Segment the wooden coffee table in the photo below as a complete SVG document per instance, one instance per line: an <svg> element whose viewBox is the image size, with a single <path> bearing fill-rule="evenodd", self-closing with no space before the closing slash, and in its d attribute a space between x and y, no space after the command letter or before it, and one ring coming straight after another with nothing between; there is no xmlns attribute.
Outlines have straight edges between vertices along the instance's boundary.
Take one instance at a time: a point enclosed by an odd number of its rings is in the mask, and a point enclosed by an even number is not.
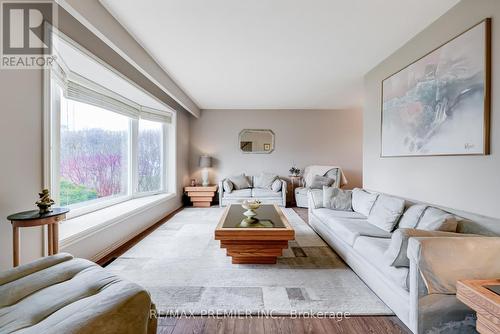
<svg viewBox="0 0 500 334"><path fill-rule="evenodd" d="M493 334L500 333L500 296L486 287L491 286L500 286L500 279L493 279L489 280L459 280L457 283L457 298L475 311L477 315L476 328L479 333L483 334Z"/></svg>
<svg viewBox="0 0 500 334"><path fill-rule="evenodd" d="M276 205L263 205L256 210L257 218L263 223L256 226L241 226L241 223L244 218L243 213L245 210L239 204L234 204L227 207L215 231L215 239L221 241L221 248L227 248L227 255L232 257L232 264L275 264L278 256L282 256L282 250L288 248L288 240L294 240L295 232L287 220L280 208ZM262 225L269 226L264 228Z"/></svg>

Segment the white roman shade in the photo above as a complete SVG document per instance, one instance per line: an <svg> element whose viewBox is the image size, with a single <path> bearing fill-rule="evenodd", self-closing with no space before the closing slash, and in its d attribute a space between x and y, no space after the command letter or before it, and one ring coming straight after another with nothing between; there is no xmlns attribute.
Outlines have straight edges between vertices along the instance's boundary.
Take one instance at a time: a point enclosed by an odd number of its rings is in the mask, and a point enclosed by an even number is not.
<svg viewBox="0 0 500 334"><path fill-rule="evenodd" d="M63 88L65 98L75 101L84 103L105 109L133 119L142 119L165 123L171 123L172 119L172 113L168 111L160 110L141 105L103 86L69 70L64 64L61 67L56 61L51 70L52 76L57 83Z"/></svg>
<svg viewBox="0 0 500 334"><path fill-rule="evenodd" d="M139 106L134 105L132 101L125 102L115 97L111 96L111 94L103 94L102 91L98 91L91 89L68 79L65 92L65 97L72 100L96 106L104 109L109 110L127 117L137 119L139 118Z"/></svg>
<svg viewBox="0 0 500 334"><path fill-rule="evenodd" d="M167 123L171 123L172 121L172 117L170 113L168 113L151 108L142 106L141 109L140 118L145 120L158 122Z"/></svg>

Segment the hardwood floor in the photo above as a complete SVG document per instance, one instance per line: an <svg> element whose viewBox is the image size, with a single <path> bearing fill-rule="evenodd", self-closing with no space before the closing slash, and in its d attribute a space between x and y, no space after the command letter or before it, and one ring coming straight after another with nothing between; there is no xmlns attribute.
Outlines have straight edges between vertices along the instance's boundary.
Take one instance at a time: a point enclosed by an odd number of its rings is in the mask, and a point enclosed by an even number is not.
<svg viewBox="0 0 500 334"><path fill-rule="evenodd" d="M346 334L371 333L375 334L382 333L392 333L396 334L405 333L411 334L408 328L395 316L353 316L342 320L325 318L285 317L267 318L263 317L243 318L245 319L230 317L223 318L205 317L159 317L158 322L158 334L185 334L205 333L209 334L216 333L252 334L280 334L295 333L300 334L305 333L314 334L339 333ZM168 223L169 218L180 210L177 210L119 248L99 261L97 262L104 266L118 257L163 224ZM307 223L308 221L308 209L294 207L294 211Z"/></svg>
<svg viewBox="0 0 500 334"><path fill-rule="evenodd" d="M366 317L352 317L344 319L310 318L296 318L286 317L266 318L262 317L258 318L226 318L204 317L179 318L165 317L158 319L158 334L183 334L208 333L261 334L289 334L287 333L300 334L306 333L313 334L325 334L338 333L347 334L370 333L402 333L400 334L412 333L399 321L398 317L376 316L368 316Z"/></svg>

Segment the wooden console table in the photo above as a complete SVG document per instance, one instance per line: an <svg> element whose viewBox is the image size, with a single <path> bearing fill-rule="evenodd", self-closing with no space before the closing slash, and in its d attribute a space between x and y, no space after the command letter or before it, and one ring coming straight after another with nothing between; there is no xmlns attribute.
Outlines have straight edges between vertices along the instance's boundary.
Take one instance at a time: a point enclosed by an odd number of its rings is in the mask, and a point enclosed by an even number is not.
<svg viewBox="0 0 500 334"><path fill-rule="evenodd" d="M302 178L302 176L298 175L290 175L289 177L291 181L291 195L292 193L290 204L291 202L291 206L296 206L295 191L296 188L301 186Z"/></svg>
<svg viewBox="0 0 500 334"><path fill-rule="evenodd" d="M13 267L18 267L20 260L20 241L19 228L24 227L31 227L48 225L48 255L52 255L58 253L59 249L59 242L58 223L66 218L66 214L70 210L66 208L53 208L52 211L41 215L38 210L34 210L16 213L7 217L7 219L11 221L13 234Z"/></svg>
<svg viewBox="0 0 500 334"><path fill-rule="evenodd" d="M192 202L194 207L210 207L213 199L218 188L217 184L212 186L191 186L185 187L185 191L190 198Z"/></svg>
<svg viewBox="0 0 500 334"><path fill-rule="evenodd" d="M485 334L493 334L500 333L500 295L499 295L485 287L486 286L496 285L500 287L500 279L493 279L491 280L462 280L457 282L457 298L462 302L474 310L477 314L476 330L480 333Z"/></svg>

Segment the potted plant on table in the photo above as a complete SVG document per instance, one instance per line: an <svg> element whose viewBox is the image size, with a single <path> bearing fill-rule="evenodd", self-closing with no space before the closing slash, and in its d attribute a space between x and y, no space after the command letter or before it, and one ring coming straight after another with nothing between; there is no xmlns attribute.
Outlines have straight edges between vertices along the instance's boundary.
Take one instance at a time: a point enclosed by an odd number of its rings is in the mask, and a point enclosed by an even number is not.
<svg viewBox="0 0 500 334"><path fill-rule="evenodd" d="M296 166L294 166L289 169L290 175L291 176L295 176L293 177L299 176L301 171L300 169L295 167Z"/></svg>

